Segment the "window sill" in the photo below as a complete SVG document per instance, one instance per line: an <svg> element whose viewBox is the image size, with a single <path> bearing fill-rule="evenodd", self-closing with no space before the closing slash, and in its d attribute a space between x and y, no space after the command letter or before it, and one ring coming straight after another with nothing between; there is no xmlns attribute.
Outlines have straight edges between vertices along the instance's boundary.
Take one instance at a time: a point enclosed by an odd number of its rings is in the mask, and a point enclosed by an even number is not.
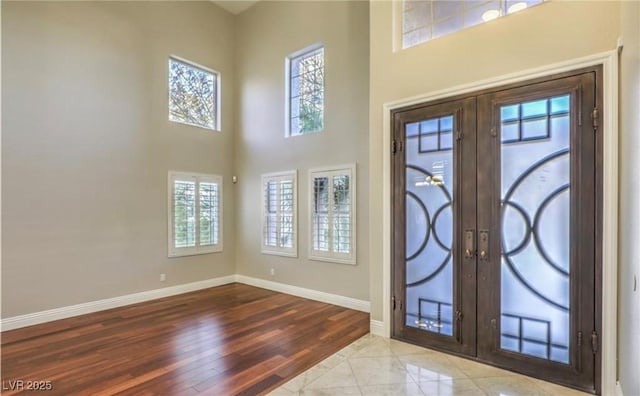
<svg viewBox="0 0 640 396"><path fill-rule="evenodd" d="M291 252L286 251L282 251L270 250L263 248L261 251L262 254L279 256L297 258L298 256L297 251Z"/></svg>
<svg viewBox="0 0 640 396"><path fill-rule="evenodd" d="M305 136L318 134L324 132L324 127L323 129L315 131L311 131L303 133L293 134L292 135L289 130L285 134L285 138L293 138Z"/></svg>
<svg viewBox="0 0 640 396"><path fill-rule="evenodd" d="M351 259L344 259L332 257L314 256L310 255L308 260L317 261L328 262L332 263L348 265L357 265L357 262L355 258Z"/></svg>
<svg viewBox="0 0 640 396"><path fill-rule="evenodd" d="M223 251L222 246L216 246L215 248L203 249L196 250L174 251L168 253L168 258L175 258L187 256L201 255L215 253L219 253Z"/></svg>

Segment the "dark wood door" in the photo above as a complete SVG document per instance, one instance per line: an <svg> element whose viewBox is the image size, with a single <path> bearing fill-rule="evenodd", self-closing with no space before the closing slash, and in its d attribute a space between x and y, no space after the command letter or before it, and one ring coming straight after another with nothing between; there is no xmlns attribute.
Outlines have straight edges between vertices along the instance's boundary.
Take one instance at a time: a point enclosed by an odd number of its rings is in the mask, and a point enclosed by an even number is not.
<svg viewBox="0 0 640 396"><path fill-rule="evenodd" d="M463 244L455 236L466 230L475 230L476 182L476 98L464 99L424 106L394 113L395 164L393 170L394 246L393 251L395 265L393 334L397 337L459 353L475 354L475 331L476 262L475 255L462 255Z"/></svg>
<svg viewBox="0 0 640 396"><path fill-rule="evenodd" d="M471 357L491 364L595 393L599 388L599 294L596 287L600 272L600 146L598 138L598 69L590 69L471 95L467 97L410 107L393 112L394 148L392 171L393 195L393 337Z"/></svg>

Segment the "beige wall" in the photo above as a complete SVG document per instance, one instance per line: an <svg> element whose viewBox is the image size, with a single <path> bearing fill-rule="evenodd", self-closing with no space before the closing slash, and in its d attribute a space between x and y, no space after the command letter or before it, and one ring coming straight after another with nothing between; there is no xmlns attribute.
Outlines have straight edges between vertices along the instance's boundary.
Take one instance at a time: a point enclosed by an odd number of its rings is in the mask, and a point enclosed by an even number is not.
<svg viewBox="0 0 640 396"><path fill-rule="evenodd" d="M2 317L7 317L205 279L234 274L234 190L231 184L233 132L234 17L209 2L2 2ZM224 175L224 239L226 246L223 253L167 259L167 170L213 173ZM222 133L167 122L167 63L169 54L177 55L222 72ZM159 282L159 273L167 273L167 282Z"/></svg>
<svg viewBox="0 0 640 396"><path fill-rule="evenodd" d="M237 28L238 137L235 149L238 184L236 251L238 273L250 276L364 300L369 300L368 199L369 184L368 149L368 92L369 76L368 53L368 6L367 2L261 2L239 16ZM308 260L309 246L308 168L345 164L357 162L357 266ZM304 136L285 138L284 108L285 94L285 57L318 41L325 44L325 128L323 132ZM260 220L261 212L261 173L298 169L298 259L260 254L261 238ZM270 276L269 269L274 267L275 275Z"/></svg>
<svg viewBox="0 0 640 396"><path fill-rule="evenodd" d="M620 65L620 99L619 184L620 188L619 259L620 272L619 283L619 379L625 395L640 395L640 320L640 233L640 207L638 206L640 194L640 156L638 152L640 143L640 2L624 2L621 6L622 36L624 45Z"/></svg>

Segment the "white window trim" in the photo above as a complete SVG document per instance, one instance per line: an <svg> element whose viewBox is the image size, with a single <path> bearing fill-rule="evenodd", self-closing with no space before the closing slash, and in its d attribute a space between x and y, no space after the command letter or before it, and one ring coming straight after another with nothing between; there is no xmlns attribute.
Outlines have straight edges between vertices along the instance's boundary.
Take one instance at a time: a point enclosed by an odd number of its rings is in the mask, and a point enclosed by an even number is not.
<svg viewBox="0 0 640 396"><path fill-rule="evenodd" d="M291 88L290 84L291 76L291 64L292 60L303 55L316 51L320 49L324 49L324 43L318 42L304 48L288 55L285 59L285 112L284 116L285 134L285 138L310 135L324 131L324 128L316 131L297 134L291 134L291 121L290 119L291 111L290 107L291 103L290 99L291 95ZM326 103L326 94L323 103L323 107ZM325 89L326 87L326 77L325 79ZM323 118L325 114L323 110Z"/></svg>
<svg viewBox="0 0 640 396"><path fill-rule="evenodd" d="M222 176L210 174L194 173L188 172L168 171L168 200L167 204L168 210L168 257L178 257L205 254L219 252L223 252L223 180ZM174 242L174 180L192 180L196 181L196 191L198 191L197 186L199 182L203 181L216 183L218 187L218 243L214 245L200 246L199 229L199 221L195 221L196 233L195 241L196 245L193 247L184 247L176 248ZM197 212L199 209L199 202L200 198L197 192L195 203Z"/></svg>
<svg viewBox="0 0 640 396"><path fill-rule="evenodd" d="M357 201L357 191L356 164L351 164L310 169L309 174L309 223L308 227L309 231L309 260L322 261L343 264L357 265L357 261L356 257L357 249L356 241L357 239L357 217L356 213ZM313 249L313 224L314 192L314 176L332 176L339 174L344 174L349 175L350 197L351 208L350 213L351 234L350 235L351 249L350 253L324 252L318 251ZM332 246L333 241L331 236L329 246Z"/></svg>
<svg viewBox="0 0 640 396"><path fill-rule="evenodd" d="M170 62L172 60L183 63L216 75L216 88L215 109L216 115L215 119L216 121L214 127L211 128L191 123L171 120L169 114L167 114L167 119L172 123L187 125L212 131L220 132L222 128L221 99L221 94L222 76L220 72L184 58L172 54L168 56ZM167 83L167 109L169 109L169 105L171 98L170 88ZM170 72L169 62L167 62L167 80Z"/></svg>
<svg viewBox="0 0 640 396"><path fill-rule="evenodd" d="M266 254L290 257L298 257L298 252L297 248L298 244L298 221L297 198L298 181L297 180L297 170L278 172L263 174L261 180L261 203L262 207L261 214L261 253ZM264 192L266 183L270 181L280 181L283 180L293 180L293 247L289 248L285 247L269 246L265 245L265 234L264 236L265 225L266 205ZM279 235L280 231L278 228L277 232Z"/></svg>

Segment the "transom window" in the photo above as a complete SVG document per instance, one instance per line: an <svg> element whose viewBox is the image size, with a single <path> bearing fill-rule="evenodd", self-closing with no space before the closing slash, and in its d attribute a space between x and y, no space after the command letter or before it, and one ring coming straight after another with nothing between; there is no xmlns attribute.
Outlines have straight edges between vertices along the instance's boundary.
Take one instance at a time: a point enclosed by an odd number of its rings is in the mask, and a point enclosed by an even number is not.
<svg viewBox="0 0 640 396"><path fill-rule="evenodd" d="M288 86L287 93L287 136L294 136L323 130L324 126L324 46L316 45L291 55L287 59L287 82Z"/></svg>
<svg viewBox="0 0 640 396"><path fill-rule="evenodd" d="M312 259L349 264L356 264L355 231L355 212L356 192L355 165L348 166L310 170L310 195L311 231L310 258Z"/></svg>
<svg viewBox="0 0 640 396"><path fill-rule="evenodd" d="M502 16L517 12L534 5L541 3L546 0L411 0L404 0L402 8L402 48L407 48L450 33L495 19Z"/></svg>
<svg viewBox="0 0 640 396"><path fill-rule="evenodd" d="M272 254L297 257L297 171L288 171L286 172L266 174L262 176L263 198L263 224L262 253Z"/></svg>
<svg viewBox="0 0 640 396"><path fill-rule="evenodd" d="M216 175L194 174L189 173L169 172L169 257L208 253L222 251L222 177Z"/></svg>
<svg viewBox="0 0 640 396"><path fill-rule="evenodd" d="M220 130L219 109L219 74L213 70L173 57L169 59L169 73L168 77L169 91L169 121L215 130Z"/></svg>

